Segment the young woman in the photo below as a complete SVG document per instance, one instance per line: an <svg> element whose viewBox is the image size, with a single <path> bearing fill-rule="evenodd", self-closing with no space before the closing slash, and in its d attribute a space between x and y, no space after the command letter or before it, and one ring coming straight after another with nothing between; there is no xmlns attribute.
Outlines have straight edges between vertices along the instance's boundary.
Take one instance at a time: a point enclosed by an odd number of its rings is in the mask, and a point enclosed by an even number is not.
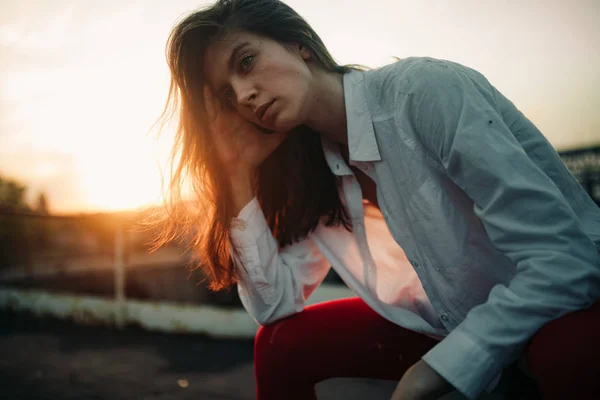
<svg viewBox="0 0 600 400"><path fill-rule="evenodd" d="M523 356L545 399L599 396L597 359L600 330L600 288L600 212L537 128L479 73L460 64L428 58L409 58L371 72L337 65L314 30L293 9L276 0L222 0L183 19L170 35L167 54L172 76L168 116L178 117L169 212L172 224L162 239L178 236L190 225L196 234L194 244L213 289L224 289L236 283L244 307L262 326L256 338L255 367L258 399L315 399L314 384L330 377L353 376L400 380L393 399L431 399L456 389L471 399L494 387L503 369ZM305 307L305 301L323 280L331 265L358 297ZM180 199L179 187L189 180L200 206L192 218Z"/></svg>

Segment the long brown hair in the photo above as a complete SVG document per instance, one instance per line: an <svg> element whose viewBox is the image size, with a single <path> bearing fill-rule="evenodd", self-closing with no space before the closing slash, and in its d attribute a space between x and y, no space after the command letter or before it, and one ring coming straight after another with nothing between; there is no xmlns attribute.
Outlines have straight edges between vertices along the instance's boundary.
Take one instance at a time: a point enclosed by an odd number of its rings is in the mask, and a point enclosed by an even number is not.
<svg viewBox="0 0 600 400"><path fill-rule="evenodd" d="M319 37L306 21L287 5L277 0L219 0L212 6L193 12L176 25L168 40L166 53L171 75L170 90L165 110L161 118L164 124L176 116L177 125L171 159L164 229L155 242L157 246L178 239L187 241L199 257L199 265L213 290L228 288L236 282L236 273L230 253L228 231L233 216L229 182L222 172L205 125L202 90L204 83L201 73L206 50L211 43L233 30L241 30L264 36L285 44L302 44L308 48L316 64L325 71L344 73L351 67L337 65ZM319 134L306 127L297 127L286 139L263 163L257 173L257 196L272 233L282 247L302 238L314 230L322 219L328 225L337 224L352 229L345 207L339 197L336 179L326 163ZM193 195L192 202L183 202L182 187L187 181L191 187Z"/></svg>

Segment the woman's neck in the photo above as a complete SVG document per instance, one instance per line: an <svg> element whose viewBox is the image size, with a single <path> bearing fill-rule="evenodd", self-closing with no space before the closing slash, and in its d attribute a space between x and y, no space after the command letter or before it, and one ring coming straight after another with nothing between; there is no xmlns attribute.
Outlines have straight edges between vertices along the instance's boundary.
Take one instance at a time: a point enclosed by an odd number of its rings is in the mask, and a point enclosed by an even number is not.
<svg viewBox="0 0 600 400"><path fill-rule="evenodd" d="M343 75L340 73L331 73L320 70L315 71L315 84L314 93L309 110L309 115L306 125L318 132L342 144L347 145L347 125L343 84Z"/></svg>

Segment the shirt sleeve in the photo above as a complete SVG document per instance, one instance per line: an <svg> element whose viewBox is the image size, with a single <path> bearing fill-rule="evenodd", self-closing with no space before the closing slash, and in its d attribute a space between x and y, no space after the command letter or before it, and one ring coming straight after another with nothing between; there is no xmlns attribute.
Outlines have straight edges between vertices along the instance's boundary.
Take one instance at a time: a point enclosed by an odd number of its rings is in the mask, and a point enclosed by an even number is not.
<svg viewBox="0 0 600 400"><path fill-rule="evenodd" d="M330 269L330 265L318 249L310 236L302 240L280 249L268 226L258 200L255 198L244 207L238 216L232 220L229 235L232 246L231 254L238 273L238 291L242 304L256 322L265 325L303 310L307 299L323 280Z"/></svg>
<svg viewBox="0 0 600 400"><path fill-rule="evenodd" d="M414 123L425 148L443 167L447 174L473 201L474 212L480 219L492 243L516 264L517 273L507 285L497 285L492 289L486 302L471 309L464 320L443 340L424 356L423 360L469 398L476 398L507 364L516 359L526 343L544 324L567 313L590 306L600 295L600 256L592 240L586 235L578 218L554 183L529 157L504 121L494 99L494 89L480 73L454 63L429 60L417 67L421 82L413 94Z"/></svg>

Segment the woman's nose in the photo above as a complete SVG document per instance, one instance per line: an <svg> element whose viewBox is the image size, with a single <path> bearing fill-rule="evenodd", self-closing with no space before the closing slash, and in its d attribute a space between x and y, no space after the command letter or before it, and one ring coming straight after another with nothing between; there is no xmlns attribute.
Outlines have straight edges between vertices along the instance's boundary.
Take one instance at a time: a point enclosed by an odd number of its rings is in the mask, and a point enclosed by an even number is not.
<svg viewBox="0 0 600 400"><path fill-rule="evenodd" d="M239 105L246 106L254 106L257 96L257 91L254 86L249 82L245 82L241 80L236 81L232 82L232 86L235 93L236 99Z"/></svg>

